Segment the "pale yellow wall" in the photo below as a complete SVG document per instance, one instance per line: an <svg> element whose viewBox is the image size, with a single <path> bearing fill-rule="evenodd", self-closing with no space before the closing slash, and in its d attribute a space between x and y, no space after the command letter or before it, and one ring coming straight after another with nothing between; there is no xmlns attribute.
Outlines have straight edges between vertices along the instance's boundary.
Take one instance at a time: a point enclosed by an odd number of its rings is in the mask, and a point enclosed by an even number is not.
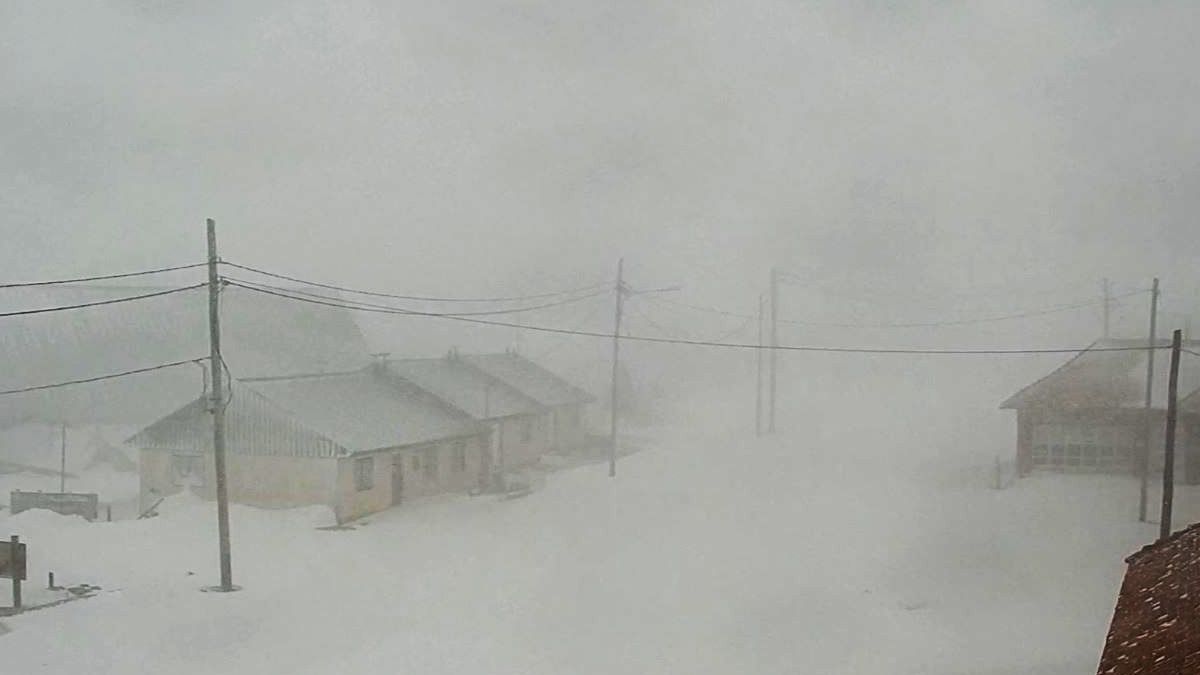
<svg viewBox="0 0 1200 675"><path fill-rule="evenodd" d="M337 463L336 459L281 456L255 456L230 454L227 458L227 470L229 497L232 502L268 508L283 508L316 504L333 504ZM147 508L160 497L178 493L181 489L172 468L172 452L157 450L141 450L141 508ZM215 495L215 467L211 453L199 458L202 486L191 488L195 493L211 500Z"/></svg>
<svg viewBox="0 0 1200 675"><path fill-rule="evenodd" d="M501 451L503 464L506 469L512 469L536 463L542 455L548 451L552 432L549 415L542 415L531 418L519 416L504 418L500 423L503 447ZM522 427L526 419L531 419L531 434L529 442L522 440Z"/></svg>
<svg viewBox="0 0 1200 675"><path fill-rule="evenodd" d="M466 492L478 486L482 469L483 454L486 449L486 436L476 436L462 439L465 444L466 460L465 470L457 471L453 462L453 447L456 441L447 441L431 444L389 449L340 459L338 463L337 491L339 496L335 510L341 522L349 521L389 507L394 503L394 497L392 493L394 462L402 462L403 482L402 501L444 493ZM373 486L367 490L357 490L355 485L354 459L368 456L373 458ZM428 450L437 453L437 470L434 476L427 476L425 469ZM413 456L420 458L414 469Z"/></svg>

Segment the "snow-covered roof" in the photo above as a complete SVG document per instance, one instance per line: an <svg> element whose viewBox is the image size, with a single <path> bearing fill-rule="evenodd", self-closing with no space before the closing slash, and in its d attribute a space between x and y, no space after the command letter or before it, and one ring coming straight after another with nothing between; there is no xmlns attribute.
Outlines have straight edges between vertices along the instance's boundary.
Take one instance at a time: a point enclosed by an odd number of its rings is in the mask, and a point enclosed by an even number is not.
<svg viewBox="0 0 1200 675"><path fill-rule="evenodd" d="M28 468L59 472L63 458L63 430L61 426L36 423L30 423L0 430L0 467L7 467L11 470ZM101 452L114 448L132 462L132 453L123 447L123 441L137 428L126 426L89 426L85 427L67 427L65 435L65 446L66 472L77 473L86 469Z"/></svg>
<svg viewBox="0 0 1200 675"><path fill-rule="evenodd" d="M433 359L394 359L387 362L388 370L426 390L477 419L494 419L516 415L540 413L544 408L537 401L508 384L472 366L453 356Z"/></svg>
<svg viewBox="0 0 1200 675"><path fill-rule="evenodd" d="M1016 409L1036 407L1049 408L1133 409L1144 407L1147 360L1146 340L1127 340L1109 339L1097 341L1051 373L1021 390L1001 404L1001 408ZM1170 359L1169 351L1158 348L1155 352L1151 406L1165 410ZM1179 394L1181 398L1200 389L1200 360L1185 354L1180 363ZM1200 342L1188 340L1183 347L1196 350ZM1158 347L1169 347L1170 340L1159 339Z"/></svg>
<svg viewBox="0 0 1200 675"><path fill-rule="evenodd" d="M241 380L234 383L226 418L228 450L240 454L306 456L332 456L422 443L482 433L482 427L471 418L411 384L368 368L349 372ZM136 434L129 442L141 448L211 451L211 425L204 400L197 400Z"/></svg>
<svg viewBox="0 0 1200 675"><path fill-rule="evenodd" d="M1102 675L1172 675L1197 672L1200 667L1200 638L1195 629L1200 623L1200 524L1195 524L1147 547L1127 558L1128 565L1097 672Z"/></svg>
<svg viewBox="0 0 1200 675"><path fill-rule="evenodd" d="M519 354L509 352L496 354L464 355L457 357L493 377L506 383L545 406L556 406L591 402L594 398L588 393Z"/></svg>

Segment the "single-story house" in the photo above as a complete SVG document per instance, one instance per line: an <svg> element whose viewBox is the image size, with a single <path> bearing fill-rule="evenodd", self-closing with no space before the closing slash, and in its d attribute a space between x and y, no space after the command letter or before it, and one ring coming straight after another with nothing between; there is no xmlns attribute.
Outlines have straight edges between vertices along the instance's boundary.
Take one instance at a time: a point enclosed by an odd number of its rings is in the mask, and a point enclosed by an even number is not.
<svg viewBox="0 0 1200 675"><path fill-rule="evenodd" d="M1169 352L1156 349L1150 409L1144 405L1148 351L1145 340L1106 339L1094 343L1054 371L1026 387L1002 403L1001 408L1017 411L1016 467L1022 477L1036 470L1083 472L1138 473L1145 453L1148 431L1150 470L1161 471L1162 465L1169 364ZM1200 483L1200 397L1184 398L1200 389L1200 359L1185 357L1180 363L1179 396L1192 404L1181 406L1176 441L1176 476L1190 484ZM1184 348L1196 350L1198 342L1187 341ZM1159 347L1169 346L1169 341L1159 340Z"/></svg>
<svg viewBox="0 0 1200 675"><path fill-rule="evenodd" d="M584 409L595 400L590 394L534 362L512 351L503 353L468 355L458 355L457 358L493 378L510 386L543 406L546 411L533 433L546 435L546 448L558 451L568 451L581 448L585 444L586 431Z"/></svg>
<svg viewBox="0 0 1200 675"><path fill-rule="evenodd" d="M468 364L455 353L451 351L446 357L431 359L390 359L385 362L388 371L416 385L489 427L490 433L490 450L485 457L488 472L495 478L507 471L536 463L550 448L550 437L543 420L553 411L507 383Z"/></svg>
<svg viewBox="0 0 1200 675"><path fill-rule="evenodd" d="M328 504L342 523L389 507L411 497L474 489L484 480L488 428L418 387L373 365L362 369L339 373L240 379L233 381L226 416L227 473L230 501L262 507L290 507L313 504ZM140 449L141 497L144 508L164 496L188 488L210 499L215 492L212 453L212 419L207 398L201 397L137 433L128 443Z"/></svg>
<svg viewBox="0 0 1200 675"><path fill-rule="evenodd" d="M1097 675L1175 675L1200 672L1200 631L1195 630L1200 623L1200 524L1195 524L1149 546L1126 559L1127 567L1097 671Z"/></svg>

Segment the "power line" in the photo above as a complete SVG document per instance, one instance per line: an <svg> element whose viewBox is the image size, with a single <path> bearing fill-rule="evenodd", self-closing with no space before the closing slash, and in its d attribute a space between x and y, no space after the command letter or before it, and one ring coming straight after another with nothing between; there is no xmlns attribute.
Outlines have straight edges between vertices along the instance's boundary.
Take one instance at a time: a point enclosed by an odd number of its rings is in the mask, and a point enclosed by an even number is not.
<svg viewBox="0 0 1200 675"><path fill-rule="evenodd" d="M316 287L361 295L406 300L433 302L468 302L472 303L507 302L542 299L591 291L601 287L611 286L610 281L568 290L519 296L483 297L472 298L460 297L441 297L406 295L363 290L311 281L295 277L270 272L262 269L221 260L223 265L279 279Z"/></svg>
<svg viewBox="0 0 1200 675"><path fill-rule="evenodd" d="M828 347L801 345L766 345L652 337L648 336L622 335L620 339L641 342L741 349L810 352L911 355L1005 355L1079 353L1084 352L1116 352L1158 350L1168 349L1168 346L1039 348L999 349L938 349L892 348ZM306 303L367 312L447 319L482 325L487 325L550 333L609 339L613 339L613 334L593 331L584 331L553 327L474 318L455 315L357 306L294 295L230 282L233 285L257 292Z"/></svg>
<svg viewBox="0 0 1200 675"><path fill-rule="evenodd" d="M606 295L610 291L607 289L593 292L585 295L537 305L499 310L485 310L469 312L457 312L441 313L425 312L410 309L327 296L298 289L289 289L246 281L229 277L223 277L229 281L244 287L253 286L288 293L294 293L319 299L350 304L367 309L380 309L393 310L400 313L435 316L477 316L510 314L526 312L571 304L602 295Z"/></svg>
<svg viewBox="0 0 1200 675"><path fill-rule="evenodd" d="M839 322L814 322L780 319L778 323L814 327L859 328L908 328L968 325L1034 317L1104 304L1101 300L1065 305L1060 305L1042 309L1019 313L969 319L920 322L843 323ZM754 316L662 298L653 298L652 301L673 304L714 314L751 320ZM1110 304L1118 300L1145 292L1139 290L1110 298Z"/></svg>
<svg viewBox="0 0 1200 675"><path fill-rule="evenodd" d="M0 289L57 285L127 278L149 275L203 267L206 263L194 263L196 264L183 265L145 270L135 272L112 274L64 279L28 282L17 282L0 284Z"/></svg>
<svg viewBox="0 0 1200 675"><path fill-rule="evenodd" d="M142 368L87 378L10 390L0 391L0 396L11 395L88 383L112 379L170 368L190 363L197 363L209 357L194 358Z"/></svg>
<svg viewBox="0 0 1200 675"><path fill-rule="evenodd" d="M134 301L173 294L206 286L206 282L189 286L118 298L79 304L6 312L0 313L0 317L21 316L80 309L91 307L102 306Z"/></svg>

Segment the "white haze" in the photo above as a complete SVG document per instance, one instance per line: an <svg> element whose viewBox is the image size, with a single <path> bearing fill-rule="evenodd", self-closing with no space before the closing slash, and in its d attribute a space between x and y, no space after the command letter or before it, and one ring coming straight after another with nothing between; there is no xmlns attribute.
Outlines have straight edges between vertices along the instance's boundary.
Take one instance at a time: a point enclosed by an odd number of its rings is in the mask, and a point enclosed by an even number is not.
<svg viewBox="0 0 1200 675"><path fill-rule="evenodd" d="M1163 282L1163 330L1185 326L1198 307L1200 107L1200 5L1189 2L581 2L186 2L146 0L104 3L12 2L0 6L0 251L5 280L48 278L195 262L204 257L203 218L216 218L224 259L336 284L431 295L518 295L612 280L620 256L635 288L682 287L659 298L752 314L773 265L799 278L781 287L783 317L818 324L933 322L1000 315L1100 299L1100 279L1110 278L1118 295ZM781 424L798 448L896 440L895 453L983 465L1012 451L1015 424L998 402L1062 361L1066 356L871 356L789 353L781 355ZM753 430L755 355L748 351L628 343L624 353L638 392L665 422ZM371 348L404 356L516 346L605 395L609 342L434 321L363 317ZM779 339L784 344L907 347L1076 347L1099 337L1098 307L1017 321L904 329L785 325ZM743 321L663 304L650 296L630 299L629 333L710 340L735 330ZM611 330L611 307L586 303L522 317L521 321L602 332ZM1114 310L1116 335L1145 335L1146 296L1135 296ZM730 340L755 341L753 324ZM959 546L928 535L929 548Z"/></svg>

